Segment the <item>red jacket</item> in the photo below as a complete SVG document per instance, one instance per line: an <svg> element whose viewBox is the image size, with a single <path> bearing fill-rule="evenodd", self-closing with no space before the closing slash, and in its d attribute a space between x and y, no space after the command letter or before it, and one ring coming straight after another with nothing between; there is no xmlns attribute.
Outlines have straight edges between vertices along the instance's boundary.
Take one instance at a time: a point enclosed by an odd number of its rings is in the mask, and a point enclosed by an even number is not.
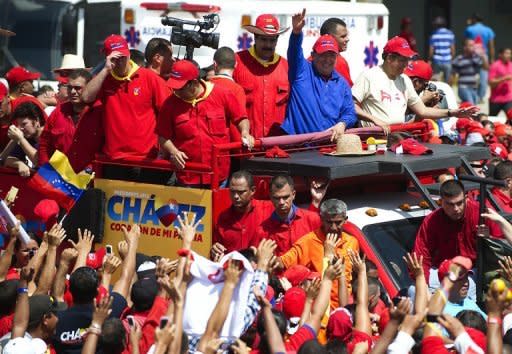
<svg viewBox="0 0 512 354"><path fill-rule="evenodd" d="M303 236L314 230L320 228L321 222L319 214L314 212L298 208L296 208L295 215L289 224L280 220L273 214L264 221L257 230L257 238L258 242L263 239L273 239L277 244L276 255L280 256L290 249L295 242Z"/></svg>
<svg viewBox="0 0 512 354"><path fill-rule="evenodd" d="M188 156L188 161L212 165L212 152L214 144L230 143L229 128L230 123L237 125L244 117L233 93L221 86L206 82L204 95L193 102L185 101L175 95L170 96L164 103L157 120L156 133L165 139L170 139L176 147ZM191 172L178 172L177 177L182 184L211 184L211 176L206 174L199 175ZM228 177L230 164L229 157L223 157L218 160L220 172L220 182Z"/></svg>
<svg viewBox="0 0 512 354"><path fill-rule="evenodd" d="M415 242L414 251L419 256L423 256L423 265L426 279L429 280L429 270L432 268L438 268L443 261L460 255L470 258L474 262L476 261L477 253L476 231L479 219L479 203L467 199L466 204L465 215L461 221L453 221L447 217L442 208L437 209L425 217L418 231ZM496 223L487 221L486 223L489 227L492 236L502 238L503 236L500 228Z"/></svg>
<svg viewBox="0 0 512 354"><path fill-rule="evenodd" d="M244 214L237 213L231 206L220 214L214 230L213 239L213 243L219 242L227 249L226 253L247 248L251 246L258 246L256 232L261 223L271 215L274 208L272 202L267 200L257 200L253 199L251 202L252 206L250 211Z"/></svg>
<svg viewBox="0 0 512 354"><path fill-rule="evenodd" d="M502 192L499 188L495 187L494 187L491 192L496 201L503 211L507 213L512 213L512 198L509 197ZM488 203L489 205L490 207L490 203Z"/></svg>
<svg viewBox="0 0 512 354"><path fill-rule="evenodd" d="M280 133L280 126L284 119L290 90L288 79L288 62L282 57L275 63L266 67L261 64L250 54L248 50L237 52L237 65L233 74L235 81L243 87L245 91L247 100L247 111L251 126L251 130L252 134L255 138L259 138L270 135L276 135Z"/></svg>

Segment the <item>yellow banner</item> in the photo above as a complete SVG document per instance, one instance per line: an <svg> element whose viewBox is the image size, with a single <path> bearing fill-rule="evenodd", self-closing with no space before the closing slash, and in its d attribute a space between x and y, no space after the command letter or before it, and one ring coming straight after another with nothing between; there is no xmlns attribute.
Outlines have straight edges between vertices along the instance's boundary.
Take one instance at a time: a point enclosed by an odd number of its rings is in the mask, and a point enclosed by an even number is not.
<svg viewBox="0 0 512 354"><path fill-rule="evenodd" d="M181 247L181 240L175 228L178 224L177 220L166 228L157 217L156 210L164 205L169 204L182 215L184 211L189 212L190 219L195 214L197 220L201 219L193 244L193 250L207 257L211 246L212 224L212 195L210 190L163 186L158 185L102 179L95 179L94 186L104 191L106 195L104 235L102 245L110 244L116 249L119 241L124 240L120 226L128 226L138 222L141 228L141 235L138 251L150 256L158 255L175 259L177 250Z"/></svg>

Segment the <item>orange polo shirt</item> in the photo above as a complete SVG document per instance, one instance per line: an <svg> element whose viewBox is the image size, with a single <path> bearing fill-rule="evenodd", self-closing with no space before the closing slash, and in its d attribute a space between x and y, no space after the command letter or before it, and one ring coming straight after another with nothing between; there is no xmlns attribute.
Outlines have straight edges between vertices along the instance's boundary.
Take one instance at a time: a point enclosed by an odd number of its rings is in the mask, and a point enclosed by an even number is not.
<svg viewBox="0 0 512 354"><path fill-rule="evenodd" d="M285 254L281 256L281 260L285 267L288 268L294 265L302 265L307 267L312 271L323 274L324 241L326 237L321 229L317 229L301 237ZM352 265L348 256L348 250L351 249L355 252L359 252L359 244L355 237L343 232L341 237L341 241L336 251L336 257L345 259L345 276L347 283L347 287L351 292L352 269ZM333 284L331 292L330 306L332 310L339 306L338 295L338 281L336 280Z"/></svg>

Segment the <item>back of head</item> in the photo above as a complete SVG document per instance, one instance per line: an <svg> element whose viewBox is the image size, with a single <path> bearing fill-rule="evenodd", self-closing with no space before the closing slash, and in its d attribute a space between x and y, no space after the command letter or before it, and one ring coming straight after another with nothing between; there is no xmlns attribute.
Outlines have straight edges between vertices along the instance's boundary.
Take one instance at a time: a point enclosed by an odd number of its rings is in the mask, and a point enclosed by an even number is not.
<svg viewBox="0 0 512 354"><path fill-rule="evenodd" d="M131 299L133 303L133 307L135 310L140 312L149 310L153 305L155 299L158 293L159 287L157 282L154 277L149 277L138 280L132 285L131 294Z"/></svg>
<svg viewBox="0 0 512 354"><path fill-rule="evenodd" d="M325 348L328 354L348 354L346 344L342 341L340 339L334 338L332 339L331 339L326 343Z"/></svg>
<svg viewBox="0 0 512 354"><path fill-rule="evenodd" d="M126 346L126 331L124 326L121 320L117 318L108 318L104 323L102 329L102 333L100 342L104 353L117 354L123 352Z"/></svg>
<svg viewBox="0 0 512 354"><path fill-rule="evenodd" d="M495 166L494 173L494 178L498 180L504 180L512 177L512 161L506 160L508 161L503 161L499 163Z"/></svg>
<svg viewBox="0 0 512 354"><path fill-rule="evenodd" d="M481 15L477 13L474 13L472 14L470 19L471 19L473 23L483 22L483 19Z"/></svg>
<svg viewBox="0 0 512 354"><path fill-rule="evenodd" d="M12 279L14 280L7 280L0 282L0 316L6 315L10 313L14 310L16 304L17 294L17 290L19 282L20 281Z"/></svg>
<svg viewBox="0 0 512 354"><path fill-rule="evenodd" d="M335 34L338 26L341 26L346 27L346 25L345 21L344 21L339 18L331 17L333 18L329 18L323 22L323 23L320 30L320 35L333 34Z"/></svg>
<svg viewBox="0 0 512 354"><path fill-rule="evenodd" d="M302 344L297 353L300 354L325 354L327 353L326 348L317 341L317 339L312 339Z"/></svg>
<svg viewBox="0 0 512 354"><path fill-rule="evenodd" d="M455 197L459 195L464 192L464 187L462 183L460 181L456 180L447 180L441 185L440 189L440 193L441 197L446 198L444 197L450 198Z"/></svg>
<svg viewBox="0 0 512 354"><path fill-rule="evenodd" d="M145 61L145 57L144 53L139 50L135 49L130 49L130 59L138 65L138 66L143 67L146 65Z"/></svg>
<svg viewBox="0 0 512 354"><path fill-rule="evenodd" d="M217 67L217 71L219 69L234 69L236 64L235 53L231 48L227 47L222 47L218 49L217 49L214 55L213 59Z"/></svg>
<svg viewBox="0 0 512 354"><path fill-rule="evenodd" d="M145 50L144 56L147 63L150 64L154 56L157 54L163 55L172 48L172 45L169 40L162 38L152 38L147 44Z"/></svg>
<svg viewBox="0 0 512 354"><path fill-rule="evenodd" d="M487 331L487 326L485 318L477 311L469 310L463 310L456 315L456 317L464 326L476 329L484 333L488 332Z"/></svg>
<svg viewBox="0 0 512 354"><path fill-rule="evenodd" d="M272 178L270 185L270 190L278 190L282 189L285 185L290 185L291 189L294 190L294 182L291 176L287 175L277 175Z"/></svg>
<svg viewBox="0 0 512 354"><path fill-rule="evenodd" d="M38 121L39 123L44 124L45 119L44 118L43 112L40 107L38 107L35 103L31 102L25 102L18 105L14 110L11 117L13 120L19 118L27 118Z"/></svg>
<svg viewBox="0 0 512 354"><path fill-rule="evenodd" d="M73 297L73 302L79 304L84 304L92 302L97 295L99 282L97 274L95 270L89 267L80 267L74 271L71 275L70 280L70 291Z"/></svg>

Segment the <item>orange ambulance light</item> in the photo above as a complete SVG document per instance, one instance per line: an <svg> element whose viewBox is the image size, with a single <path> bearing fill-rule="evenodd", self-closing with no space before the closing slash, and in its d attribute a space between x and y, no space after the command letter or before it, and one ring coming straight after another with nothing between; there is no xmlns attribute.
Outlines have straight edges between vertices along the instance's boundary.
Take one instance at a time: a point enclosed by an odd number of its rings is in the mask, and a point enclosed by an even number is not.
<svg viewBox="0 0 512 354"><path fill-rule="evenodd" d="M128 9L127 7L124 12L124 22L127 24L134 24L135 22L135 18L134 10L132 9Z"/></svg>
<svg viewBox="0 0 512 354"><path fill-rule="evenodd" d="M378 16L377 21L377 30L382 30L384 26L384 16Z"/></svg>
<svg viewBox="0 0 512 354"><path fill-rule="evenodd" d="M251 16L249 15L242 15L241 20L241 27L249 25L251 25Z"/></svg>
<svg viewBox="0 0 512 354"><path fill-rule="evenodd" d="M221 10L219 6L212 5L192 4L180 2L175 3L159 2L144 2L139 5L147 10L168 11L179 11L196 12L213 13L217 13Z"/></svg>

